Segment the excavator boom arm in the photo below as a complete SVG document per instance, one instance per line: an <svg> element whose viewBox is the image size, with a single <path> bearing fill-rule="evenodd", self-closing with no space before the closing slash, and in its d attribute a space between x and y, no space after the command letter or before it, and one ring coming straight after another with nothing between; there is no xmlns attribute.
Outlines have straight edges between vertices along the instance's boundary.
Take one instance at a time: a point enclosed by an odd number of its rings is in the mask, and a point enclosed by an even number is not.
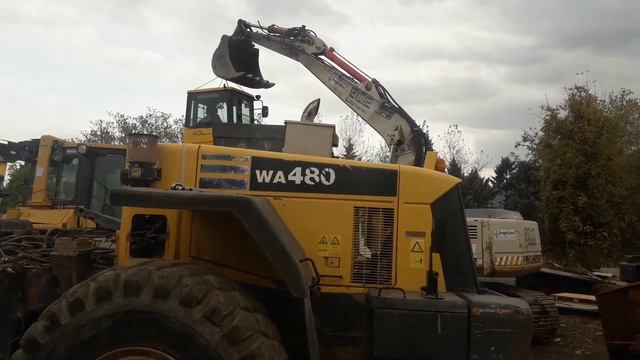
<svg viewBox="0 0 640 360"><path fill-rule="evenodd" d="M338 54L334 49L329 47L311 31L302 26L293 28L283 28L273 25L266 27L249 23L240 19L232 36L224 35L218 48L213 56L212 65L215 74L220 77L239 84L255 88L267 88L275 85L262 78L257 61L258 50L252 47L254 43L299 62L304 66L330 90L381 135L391 150L390 162L400 164L422 166L424 162L426 138L424 132L408 114L397 104L386 90L377 80L370 78Z"/></svg>

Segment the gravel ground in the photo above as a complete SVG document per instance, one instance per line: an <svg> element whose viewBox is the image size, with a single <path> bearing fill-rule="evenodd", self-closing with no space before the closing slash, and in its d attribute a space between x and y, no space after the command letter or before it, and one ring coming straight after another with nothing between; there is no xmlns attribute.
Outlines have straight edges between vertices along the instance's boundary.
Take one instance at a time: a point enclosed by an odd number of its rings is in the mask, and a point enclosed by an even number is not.
<svg viewBox="0 0 640 360"><path fill-rule="evenodd" d="M547 343L534 346L532 349L532 359L547 359L551 360L572 359L599 360L608 359L607 351L600 320L597 316L574 313L562 313L560 317L560 325L558 336Z"/></svg>

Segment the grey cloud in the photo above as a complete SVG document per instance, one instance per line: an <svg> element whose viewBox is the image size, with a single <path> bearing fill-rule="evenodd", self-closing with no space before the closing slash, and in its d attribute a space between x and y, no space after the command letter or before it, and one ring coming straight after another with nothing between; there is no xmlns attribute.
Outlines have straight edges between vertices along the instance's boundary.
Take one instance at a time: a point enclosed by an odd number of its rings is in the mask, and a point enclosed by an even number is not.
<svg viewBox="0 0 640 360"><path fill-rule="evenodd" d="M274 23L281 26L288 27L298 26L306 23L311 29L315 26L333 26L345 24L350 20L347 14L333 6L327 0L312 0L298 1L277 0L273 1L250 1L248 4L250 9L249 13L256 17L255 19L248 18L245 20L254 21L261 20L265 26ZM316 24L312 24L310 20L316 21Z"/></svg>
<svg viewBox="0 0 640 360"><path fill-rule="evenodd" d="M465 134L475 137L475 147L476 151L481 150L490 155L490 163L489 167L492 167L499 162L501 157L509 154L515 151L514 146L516 141L522 133L522 131L517 129L494 133L481 129L475 129L465 129Z"/></svg>
<svg viewBox="0 0 640 360"><path fill-rule="evenodd" d="M440 61L451 63L464 63L513 66L534 65L549 61L552 56L551 52L538 43L531 43L524 40L518 42L514 39L512 43L505 43L502 39L485 35L481 35L470 33L461 33L456 35L455 46L447 46L448 44L429 43L424 41L414 40L393 44L388 53L392 54L393 58L398 61L422 64Z"/></svg>
<svg viewBox="0 0 640 360"><path fill-rule="evenodd" d="M431 117L426 119L449 123L450 124L457 124L467 127L482 128L490 130L517 130L530 127L536 121L531 109L539 107L542 103L532 99L514 99L505 96L494 101L488 101L456 105L449 104L437 106L430 110ZM414 107L412 109L412 114L418 114L427 112L422 110L424 107Z"/></svg>
<svg viewBox="0 0 640 360"><path fill-rule="evenodd" d="M562 88L578 81L597 80L598 89L615 90L622 86L640 91L640 73L637 59L640 54L640 3L628 1L543 1L527 2L440 0L429 1L403 0L380 3L362 0L337 2L325 0L311 1L186 1L179 3L167 0L81 2L64 0L53 2L42 1L0 2L0 83L0 104L4 118L16 118L29 127L4 127L2 136L17 140L46 133L68 136L87 126L86 119L103 117L108 110L136 113L150 105L180 115L184 112L185 91L213 78L208 61L221 35L233 31L237 18L284 26L306 25L359 66L380 80L413 117L433 123L434 136L448 124L461 124L475 147L489 152L495 161L510 151L522 130L538 123L532 111L548 99L552 104L561 101ZM324 119L330 123L350 110L297 63L266 51L261 53L263 74L279 85L261 93L271 109L270 123L297 118L308 101L321 96ZM35 88L48 96L32 97ZM575 76L589 69L589 75Z"/></svg>
<svg viewBox="0 0 640 360"><path fill-rule="evenodd" d="M616 0L608 1L599 1L595 0L585 1L560 1L547 0L538 1L534 4L521 2L501 2L494 1L492 7L504 22L505 29L532 36L542 39L547 47L553 47L559 50L569 50L579 48L587 48L599 54L608 53L612 51L625 53L631 47L631 51L637 53L638 40L640 36L640 23L637 18L640 11L640 3L633 1Z"/></svg>
<svg viewBox="0 0 640 360"><path fill-rule="evenodd" d="M393 78L385 82L388 89L394 93L397 100L407 106L411 106L418 105L422 106L442 104L456 105L479 101L484 101L496 96L501 92L500 85L494 81L486 78L469 76L469 77L450 75L447 74L431 77L427 75L415 76L415 72L409 71L402 74L406 76L400 78L400 76Z"/></svg>

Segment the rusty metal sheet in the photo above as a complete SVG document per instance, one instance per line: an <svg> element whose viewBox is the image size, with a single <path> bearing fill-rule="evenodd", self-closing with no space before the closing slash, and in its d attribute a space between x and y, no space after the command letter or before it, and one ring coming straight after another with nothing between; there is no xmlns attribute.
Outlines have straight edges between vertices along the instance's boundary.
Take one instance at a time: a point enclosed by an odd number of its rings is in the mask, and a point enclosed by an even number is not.
<svg viewBox="0 0 640 360"><path fill-rule="evenodd" d="M637 283L596 294L596 298L603 327L606 342L610 359L636 359L640 358L640 283Z"/></svg>

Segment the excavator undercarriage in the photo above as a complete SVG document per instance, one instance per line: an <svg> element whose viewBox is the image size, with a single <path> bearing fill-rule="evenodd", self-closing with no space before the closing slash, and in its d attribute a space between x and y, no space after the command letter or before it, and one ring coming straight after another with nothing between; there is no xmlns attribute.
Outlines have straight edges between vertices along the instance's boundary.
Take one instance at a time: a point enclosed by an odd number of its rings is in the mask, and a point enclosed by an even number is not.
<svg viewBox="0 0 640 360"><path fill-rule="evenodd" d="M481 285L499 294L521 299L527 302L532 312L532 341L535 343L547 341L553 339L557 334L559 323L559 312L552 297L542 292L525 289L503 283L497 282L486 281L481 281Z"/></svg>

